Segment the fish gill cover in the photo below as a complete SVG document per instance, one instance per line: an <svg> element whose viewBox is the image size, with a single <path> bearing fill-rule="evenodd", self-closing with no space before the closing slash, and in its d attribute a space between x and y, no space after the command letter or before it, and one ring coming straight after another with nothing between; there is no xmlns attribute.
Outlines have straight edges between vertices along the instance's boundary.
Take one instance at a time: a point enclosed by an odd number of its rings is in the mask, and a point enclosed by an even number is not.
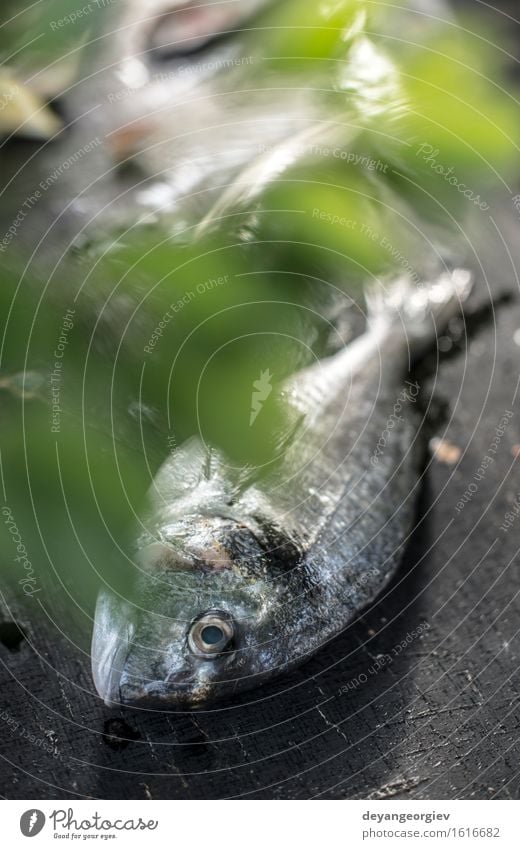
<svg viewBox="0 0 520 849"><path fill-rule="evenodd" d="M233 464L267 467L291 433L281 399L261 382L267 373L273 387L294 370L338 346L337 320L351 304L353 327L362 315L365 284L406 272L414 282L427 273L435 256L460 253L460 223L474 210L487 212L487 188L508 187L517 148L516 99L508 89L489 32L438 17L418 28L416 15L388 4L346 0L307 4L291 0L262 8L238 36L241 62L223 62L212 71L221 122L237 122L220 149L217 125L209 149L189 148L202 156L196 202L148 216L136 205L124 221L111 218L110 207L83 241L46 262L23 239L45 205L22 194L16 199L1 242L1 442L3 515L1 561L4 578L45 605L57 584L64 584L79 606L101 579L123 584L133 567L128 545L150 483L167 453L195 433L225 451ZM120 10L98 3L92 14L67 26L77 4L72 0L56 0L28 8L15 0L3 5L0 131L4 137L2 154L8 163L13 134L39 138L38 157L24 149L24 162L16 162L33 188L39 186L41 155L47 176L54 156L62 186L68 187L53 149L68 138L67 101L86 86L101 84L104 66L98 58L115 41ZM141 151L132 149L122 164L123 175L140 166ZM144 175L152 188L164 185L161 175ZM52 246L57 228L51 220L45 245ZM285 132L272 131L295 108ZM91 138L87 116L78 123L85 138ZM199 122L205 122L203 97ZM251 139L251 119L258 129Z"/></svg>

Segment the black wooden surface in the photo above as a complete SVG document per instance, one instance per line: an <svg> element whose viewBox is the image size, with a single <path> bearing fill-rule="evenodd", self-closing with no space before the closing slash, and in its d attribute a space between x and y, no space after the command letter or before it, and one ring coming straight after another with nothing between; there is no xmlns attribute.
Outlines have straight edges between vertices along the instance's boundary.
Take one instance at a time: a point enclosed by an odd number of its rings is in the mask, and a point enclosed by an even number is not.
<svg viewBox="0 0 520 849"><path fill-rule="evenodd" d="M415 533L399 572L381 599L298 671L230 705L207 712L166 715L106 709L92 689L84 627L67 615L58 596L52 611L20 606L5 594L0 619L0 684L1 793L8 798L296 798L453 799L520 799L520 574L518 552L520 517L507 533L499 530L505 514L520 495L520 447L520 406L517 395L520 357L520 311L515 263L507 256L517 250L520 221L505 190L500 202L508 222L483 217L483 235L472 235L476 268L482 263L473 308L491 303L487 288L499 302L476 328L467 348L443 361L435 380L436 407L447 409L448 419L438 418L433 431L463 452L455 465L434 457L428 463ZM456 506L488 452L497 426L507 410L516 412L477 491L458 514Z"/></svg>

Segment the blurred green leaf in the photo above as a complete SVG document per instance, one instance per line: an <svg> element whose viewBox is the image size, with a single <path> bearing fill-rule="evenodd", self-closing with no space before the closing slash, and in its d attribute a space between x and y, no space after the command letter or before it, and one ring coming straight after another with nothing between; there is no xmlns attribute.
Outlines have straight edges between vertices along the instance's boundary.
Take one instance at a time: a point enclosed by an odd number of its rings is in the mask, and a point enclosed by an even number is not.
<svg viewBox="0 0 520 849"><path fill-rule="evenodd" d="M272 92L294 90L309 93L311 132L264 151L222 196L193 244L179 245L162 222L152 227L137 226L113 244L110 219L106 228L106 242L68 257L49 284L21 272L25 262L4 264L0 292L3 337L0 369L2 486L5 501L33 558L40 590L61 582L82 598L90 594L101 578L124 585L132 573L131 547L148 485L170 450L195 433L225 451L234 463L255 466L271 462L291 427L280 404L269 403L251 424L251 390L261 374L269 373L275 385L307 361L323 355L336 316L344 307L340 291L362 306L364 285L374 276L416 272L424 260L426 237L434 243L449 239L453 215L463 217L516 167L518 133L516 102L507 91L493 56L478 36L437 23L425 45L384 33L379 25L369 37L362 28L374 10L362 0L309 4L288 0L274 5L258 18L258 30L243 34L243 48L258 60L229 72L229 86L237 98L252 85ZM3 20L20 11L1 31L3 59L18 48L15 71L37 74L88 38L92 27L102 27L101 11L52 27L74 10L67 0L51 0L26 11L12 1L2 9ZM27 595L12 533L4 520L0 537L3 571Z"/></svg>

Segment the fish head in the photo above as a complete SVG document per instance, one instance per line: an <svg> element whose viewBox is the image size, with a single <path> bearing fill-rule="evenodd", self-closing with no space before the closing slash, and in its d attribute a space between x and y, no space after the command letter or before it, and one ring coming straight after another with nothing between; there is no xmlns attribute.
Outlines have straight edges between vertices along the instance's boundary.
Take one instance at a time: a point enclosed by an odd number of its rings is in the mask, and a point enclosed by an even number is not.
<svg viewBox="0 0 520 849"><path fill-rule="evenodd" d="M167 710L202 707L254 686L284 663L287 641L280 638L280 627L284 620L284 601L280 586L259 566L265 562L265 552L250 533L241 531L235 539L233 551L219 543L212 550L215 557L206 549L204 562L201 567L200 550L197 558L164 543L154 544L146 552L147 557L157 558L156 571L148 569L138 582L134 600L117 598L108 590L100 594L96 614L92 653L94 679L99 693L107 703Z"/></svg>

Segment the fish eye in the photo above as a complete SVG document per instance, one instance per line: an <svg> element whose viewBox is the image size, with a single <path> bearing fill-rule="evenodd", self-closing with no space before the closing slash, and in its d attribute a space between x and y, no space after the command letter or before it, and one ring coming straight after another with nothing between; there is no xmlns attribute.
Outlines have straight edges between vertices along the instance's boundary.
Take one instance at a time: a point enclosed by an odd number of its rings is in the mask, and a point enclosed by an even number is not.
<svg viewBox="0 0 520 849"><path fill-rule="evenodd" d="M188 645L191 652L197 656L207 658L215 657L228 649L231 645L234 635L233 623L230 615L222 611L209 611L200 617L191 625L188 635Z"/></svg>
<svg viewBox="0 0 520 849"><path fill-rule="evenodd" d="M216 625L208 625L202 629L200 636L203 643L207 645L215 645L220 644L223 639L225 639L225 635L223 629Z"/></svg>

